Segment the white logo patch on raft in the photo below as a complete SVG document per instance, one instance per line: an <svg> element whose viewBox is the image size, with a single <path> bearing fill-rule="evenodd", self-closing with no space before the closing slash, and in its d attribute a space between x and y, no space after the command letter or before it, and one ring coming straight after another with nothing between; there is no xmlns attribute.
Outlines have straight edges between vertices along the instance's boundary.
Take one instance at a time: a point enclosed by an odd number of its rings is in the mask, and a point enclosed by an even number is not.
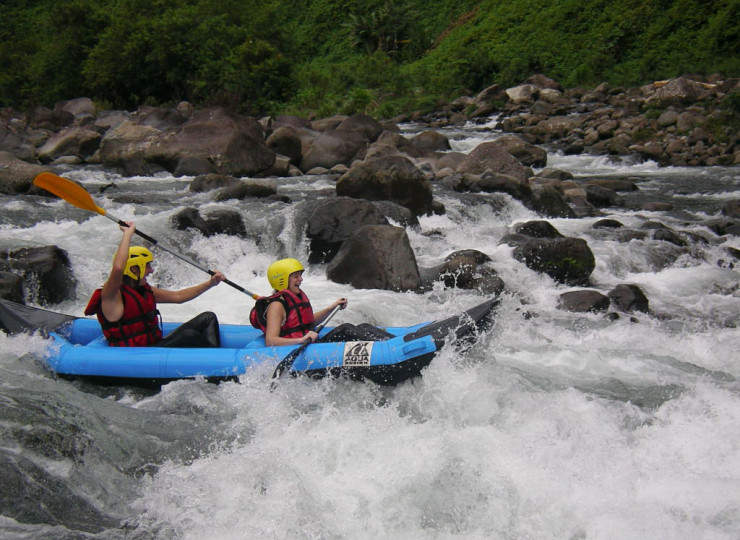
<svg viewBox="0 0 740 540"><path fill-rule="evenodd" d="M346 342L344 347L343 364L346 367L356 367L369 366L373 344L373 341L353 341L351 342Z"/></svg>

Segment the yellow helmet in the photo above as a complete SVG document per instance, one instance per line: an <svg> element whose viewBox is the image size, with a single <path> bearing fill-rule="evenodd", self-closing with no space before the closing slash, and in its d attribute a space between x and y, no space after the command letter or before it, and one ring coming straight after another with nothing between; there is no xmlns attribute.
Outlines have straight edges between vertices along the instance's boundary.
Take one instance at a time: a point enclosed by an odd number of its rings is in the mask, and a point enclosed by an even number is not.
<svg viewBox="0 0 740 540"><path fill-rule="evenodd" d="M267 273L267 277L270 284L274 289L279 291L287 288L290 274L299 271L303 271L304 268L300 262L293 258L286 258L273 262L268 268Z"/></svg>
<svg viewBox="0 0 740 540"><path fill-rule="evenodd" d="M124 275L128 276L137 281L144 277L147 263L152 262L153 258L152 253L146 248L138 246L129 247L128 259L124 271ZM136 276L131 270L133 266L139 266L139 276Z"/></svg>

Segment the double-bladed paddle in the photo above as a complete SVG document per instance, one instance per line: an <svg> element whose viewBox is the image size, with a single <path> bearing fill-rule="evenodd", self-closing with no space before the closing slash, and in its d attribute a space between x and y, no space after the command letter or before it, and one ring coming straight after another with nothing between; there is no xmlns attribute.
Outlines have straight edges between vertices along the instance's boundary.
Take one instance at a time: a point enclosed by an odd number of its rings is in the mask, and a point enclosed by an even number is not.
<svg viewBox="0 0 740 540"><path fill-rule="evenodd" d="M307 341L287 355L277 366L273 373L272 378L277 379L281 377L283 373L287 372L292 366L296 359L307 346L313 342ZM315 331L317 335L341 307L340 304L334 308L324 320L316 327ZM276 381L273 380L270 387L270 391L274 389L276 385Z"/></svg>
<svg viewBox="0 0 740 540"><path fill-rule="evenodd" d="M33 181L34 185L46 190L79 208L97 213L106 217L122 226L128 226L125 221L113 216L104 209L96 205L91 196L84 188L70 180L49 172L45 172L38 175ZM160 243L155 239L137 229L135 233L149 242L189 264L213 276L216 272L207 268L193 260ZM258 295L225 278L223 282L255 299L259 299Z"/></svg>

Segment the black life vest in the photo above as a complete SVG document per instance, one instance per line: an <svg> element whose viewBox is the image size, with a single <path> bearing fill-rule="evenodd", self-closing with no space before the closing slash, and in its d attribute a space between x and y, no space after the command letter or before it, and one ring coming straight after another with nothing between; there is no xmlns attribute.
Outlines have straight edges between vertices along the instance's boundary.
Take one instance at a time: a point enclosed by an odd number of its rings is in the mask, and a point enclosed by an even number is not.
<svg viewBox="0 0 740 540"><path fill-rule="evenodd" d="M85 310L85 315L96 314L104 335L110 346L146 346L155 344L162 339L161 318L156 305L156 300L151 287L147 284L139 287L121 286L121 295L124 307L124 312L120 320L112 322L107 320L102 312L101 289L97 289L93 294Z"/></svg>
<svg viewBox="0 0 740 540"><path fill-rule="evenodd" d="M280 331L279 336L289 338L302 337L309 331L313 330L315 319L309 299L303 291L299 296L285 289L270 296L258 298L250 313L250 324L266 333L266 313L268 305L274 301L281 302L285 308L286 316Z"/></svg>

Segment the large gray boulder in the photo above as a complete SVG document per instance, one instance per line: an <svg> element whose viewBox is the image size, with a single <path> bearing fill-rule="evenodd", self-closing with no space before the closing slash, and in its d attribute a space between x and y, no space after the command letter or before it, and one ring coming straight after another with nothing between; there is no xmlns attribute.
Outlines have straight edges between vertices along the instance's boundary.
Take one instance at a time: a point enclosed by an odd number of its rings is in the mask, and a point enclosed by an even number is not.
<svg viewBox="0 0 740 540"><path fill-rule="evenodd" d="M22 277L31 300L43 304L55 304L75 297L77 282L71 270L68 256L66 252L56 246L35 247L21 248L10 251L0 252L0 270L13 273Z"/></svg>
<svg viewBox="0 0 740 540"><path fill-rule="evenodd" d="M303 156L299 167L303 172L307 172L318 167L329 169L339 164L350 166L355 160L364 158L368 143L367 137L358 132L334 130L328 130L311 139L306 139L307 135L303 133L302 140L309 142L308 147L303 149Z"/></svg>
<svg viewBox="0 0 740 540"><path fill-rule="evenodd" d="M275 153L266 146L261 126L255 119L232 114L221 108L213 108L195 112L182 128L167 137L160 137L147 153L147 160L164 166L168 170L173 171L181 159L188 156L198 156L211 162L218 173L237 177L252 176L271 167L275 160Z"/></svg>
<svg viewBox="0 0 740 540"><path fill-rule="evenodd" d="M214 171L222 175L241 176L252 176L271 167L275 160L275 153L266 146L260 124L252 118L232 114L221 108L212 108L195 112L182 126L177 122L163 120L158 117L150 122L155 125L141 125L132 121L127 121L108 131L101 141L99 157L102 165L122 168L131 173L146 174L157 166L171 172L176 171L183 160L199 159L212 165ZM168 126L163 131L153 126Z"/></svg>
<svg viewBox="0 0 740 540"><path fill-rule="evenodd" d="M100 144L101 136L99 132L87 128L87 127L74 126L65 129L51 136L38 150L38 159L43 163L48 163L64 156L75 156L81 161L87 161L97 150Z"/></svg>
<svg viewBox="0 0 740 540"><path fill-rule="evenodd" d="M462 173L470 173L480 175L487 171L509 175L513 177L520 182L525 183L534 174L530 168L523 165L512 155L504 148L492 141L482 143L475 147L458 166L457 172Z"/></svg>
<svg viewBox="0 0 740 540"><path fill-rule="evenodd" d="M547 164L547 152L543 149L527 142L516 135L504 135L492 141L493 144L502 148L513 156L522 164L526 166L543 167Z"/></svg>
<svg viewBox="0 0 740 540"><path fill-rule="evenodd" d="M557 282L572 285L587 285L591 274L595 268L595 258L586 241L582 239L569 237L559 238L535 238L522 235L510 235L501 240L516 247L513 252L514 258L523 263L532 270L545 273Z"/></svg>
<svg viewBox="0 0 740 540"><path fill-rule="evenodd" d="M390 200L411 210L417 216L432 212L432 191L429 182L423 173L408 159L402 156L387 156L368 160L355 164L345 173L341 176L336 185L337 195L372 200Z"/></svg>
<svg viewBox="0 0 740 540"><path fill-rule="evenodd" d="M416 260L405 229L388 225L368 225L362 227L352 236L345 241L337 254L327 268L327 277L334 282L348 284L359 289L378 289L399 291L418 290L422 284Z"/></svg>
<svg viewBox="0 0 740 540"><path fill-rule="evenodd" d="M43 172L54 172L53 168L46 166L31 164L19 159L9 152L0 151L0 193L8 195L22 194L27 193L48 195L48 193L33 186L33 179L39 174Z"/></svg>
<svg viewBox="0 0 740 540"><path fill-rule="evenodd" d="M320 200L313 204L313 208L309 212L307 221L306 234L310 244L309 263L330 262L339 250L344 241L353 235L362 227L366 225L389 225L388 221L378 207L369 201L347 197L334 197Z"/></svg>

